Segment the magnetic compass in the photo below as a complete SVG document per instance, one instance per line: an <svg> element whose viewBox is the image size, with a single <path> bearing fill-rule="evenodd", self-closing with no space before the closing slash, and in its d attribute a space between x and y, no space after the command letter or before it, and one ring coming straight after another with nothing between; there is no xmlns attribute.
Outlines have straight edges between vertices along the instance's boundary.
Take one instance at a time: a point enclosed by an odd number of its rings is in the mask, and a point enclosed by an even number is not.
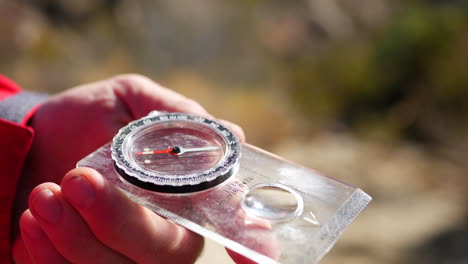
<svg viewBox="0 0 468 264"><path fill-rule="evenodd" d="M236 173L239 166L241 148L238 138L228 128L216 121L203 117L182 113L155 112L143 118L132 122L122 128L114 138L111 146L112 156L116 170L125 180L139 187L159 192L170 193L187 193L199 191L216 186L229 178Z"/></svg>

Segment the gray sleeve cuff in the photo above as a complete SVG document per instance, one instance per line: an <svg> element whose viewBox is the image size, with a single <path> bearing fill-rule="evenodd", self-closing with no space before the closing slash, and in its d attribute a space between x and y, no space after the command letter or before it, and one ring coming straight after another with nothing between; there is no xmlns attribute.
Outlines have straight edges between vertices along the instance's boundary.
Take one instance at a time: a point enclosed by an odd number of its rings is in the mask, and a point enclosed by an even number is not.
<svg viewBox="0 0 468 264"><path fill-rule="evenodd" d="M0 101L0 118L8 120L14 122L18 123L22 123L25 117L26 117L33 107L45 101L48 97L47 95L43 94L28 92L21 92L5 99Z"/></svg>

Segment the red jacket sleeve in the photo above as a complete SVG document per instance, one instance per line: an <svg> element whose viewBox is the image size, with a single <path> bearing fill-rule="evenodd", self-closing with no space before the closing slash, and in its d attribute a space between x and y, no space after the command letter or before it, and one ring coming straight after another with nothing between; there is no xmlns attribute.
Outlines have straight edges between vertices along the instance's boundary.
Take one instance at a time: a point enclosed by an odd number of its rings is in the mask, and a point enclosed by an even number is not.
<svg viewBox="0 0 468 264"><path fill-rule="evenodd" d="M31 146L33 135L33 129L27 126L25 121L18 123L0 117L0 264L11 263L11 226L12 208L19 178L28 152ZM0 75L0 101L11 96L13 96L21 91L20 87L10 80Z"/></svg>
<svg viewBox="0 0 468 264"><path fill-rule="evenodd" d="M13 95L21 91L21 88L15 83L9 79L1 75L0 76L0 100Z"/></svg>

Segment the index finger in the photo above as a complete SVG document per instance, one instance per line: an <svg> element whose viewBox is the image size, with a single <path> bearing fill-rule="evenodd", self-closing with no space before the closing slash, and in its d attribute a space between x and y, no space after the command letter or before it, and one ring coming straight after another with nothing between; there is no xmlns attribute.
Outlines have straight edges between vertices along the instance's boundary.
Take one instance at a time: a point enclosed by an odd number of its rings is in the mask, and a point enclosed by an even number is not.
<svg viewBox="0 0 468 264"><path fill-rule="evenodd" d="M116 86L112 86L120 101L126 105L128 111L134 119L137 119L147 115L151 111L156 110L172 112L178 112L195 114L211 118L213 118L199 103L180 94L172 90L162 86L156 83L150 79L141 75L133 74L128 74L115 77L110 80ZM237 125L224 120L218 120L222 123L229 127L239 138L241 142L245 142L245 135L242 129Z"/></svg>
<svg viewBox="0 0 468 264"><path fill-rule="evenodd" d="M179 112L190 113L208 117L212 116L198 103L174 91L164 87L143 76L135 74L128 74L126 75L122 75L112 78L111 81L115 83L114 91L121 101L125 103L129 111L135 119L143 117L153 110L158 110L172 112Z"/></svg>

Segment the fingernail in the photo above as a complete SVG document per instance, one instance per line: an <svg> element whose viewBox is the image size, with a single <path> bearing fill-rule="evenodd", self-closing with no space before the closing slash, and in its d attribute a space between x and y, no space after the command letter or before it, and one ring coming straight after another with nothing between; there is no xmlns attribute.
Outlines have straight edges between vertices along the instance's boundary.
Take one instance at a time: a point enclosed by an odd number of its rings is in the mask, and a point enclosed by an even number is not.
<svg viewBox="0 0 468 264"><path fill-rule="evenodd" d="M58 223L61 215L62 209L60 202L55 195L50 189L44 189L35 195L32 202L32 207L34 212L42 219L50 224L54 224Z"/></svg>
<svg viewBox="0 0 468 264"><path fill-rule="evenodd" d="M66 183L67 187L64 190L65 196L71 201L73 205L77 206L80 209L86 209L90 207L94 203L95 197L95 192L89 181L85 177L80 175L77 175L70 178Z"/></svg>

